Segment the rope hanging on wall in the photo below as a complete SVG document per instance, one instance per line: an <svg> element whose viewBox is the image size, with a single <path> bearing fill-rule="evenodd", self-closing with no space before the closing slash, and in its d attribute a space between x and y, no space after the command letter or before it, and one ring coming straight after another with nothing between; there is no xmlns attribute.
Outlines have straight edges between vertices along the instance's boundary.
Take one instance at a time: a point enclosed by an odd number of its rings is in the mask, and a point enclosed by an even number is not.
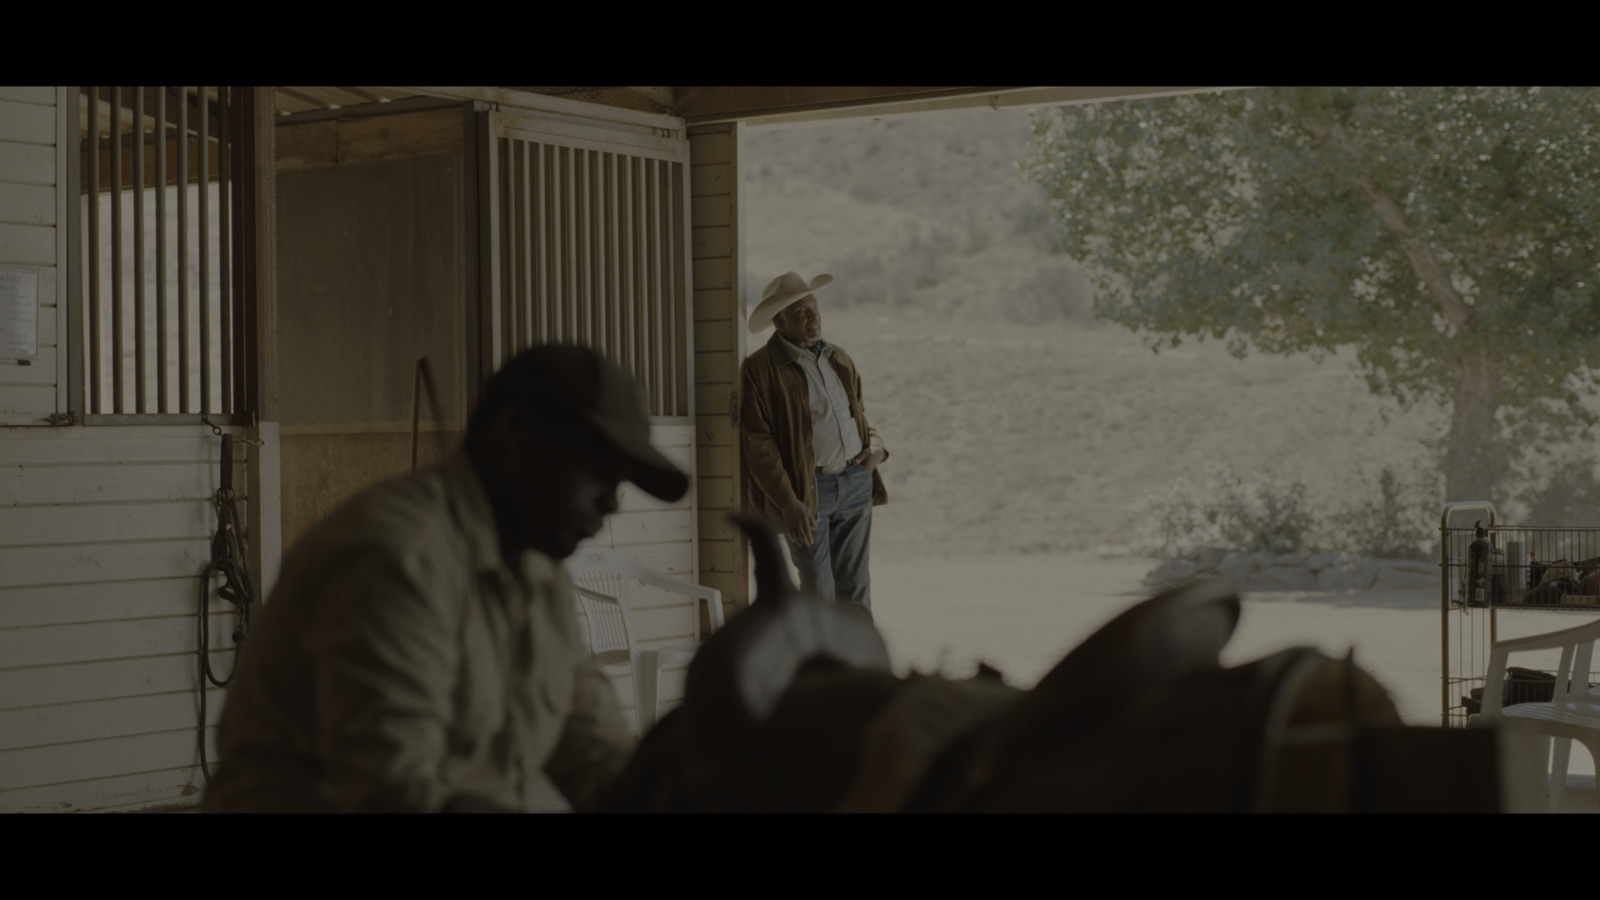
<svg viewBox="0 0 1600 900"><path fill-rule="evenodd" d="M411 438L411 472L416 473L418 466L418 448L420 421L420 409L421 401L425 393L435 419L442 418L442 413L426 356L417 359L414 366L412 397L413 412Z"/></svg>
<svg viewBox="0 0 1600 900"><path fill-rule="evenodd" d="M227 688L237 672L238 659L249 631L251 604L254 600L252 582L248 569L244 532L232 484L234 437L202 418L222 440L220 485L213 501L219 524L212 540L211 556L199 580L199 634L198 647L200 680L199 731L201 766L206 782L210 781L209 764L206 746L206 692L208 684ZM217 678L210 665L208 606L211 581L219 573L223 581L216 594L234 606L240 620L232 634L235 650L234 664L225 680Z"/></svg>

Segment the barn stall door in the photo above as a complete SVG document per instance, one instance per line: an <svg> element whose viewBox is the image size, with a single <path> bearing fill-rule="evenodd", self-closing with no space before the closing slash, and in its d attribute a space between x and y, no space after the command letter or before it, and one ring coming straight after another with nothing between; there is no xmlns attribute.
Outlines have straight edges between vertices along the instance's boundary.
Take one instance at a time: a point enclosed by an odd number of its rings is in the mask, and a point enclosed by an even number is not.
<svg viewBox="0 0 1600 900"><path fill-rule="evenodd" d="M481 363L485 378L519 350L538 343L569 342L591 346L640 379L648 395L654 442L686 472L695 472L688 209L688 142L680 124L667 128L630 123L580 122L495 111L479 114ZM593 542L615 547L659 569L697 581L696 491L673 503L659 502L627 483L619 493L620 508ZM647 646L680 641L690 635L689 613L676 598L643 599L644 612L635 618ZM670 700L675 686L663 683L663 700Z"/></svg>
<svg viewBox="0 0 1600 900"><path fill-rule="evenodd" d="M483 331L483 363L486 376L519 350L536 343L567 341L592 346L635 375L646 387L653 417L687 424L691 414L686 185L687 142L681 132L638 126L607 129L493 112L484 114L486 132L481 163L483 198L486 202Z"/></svg>

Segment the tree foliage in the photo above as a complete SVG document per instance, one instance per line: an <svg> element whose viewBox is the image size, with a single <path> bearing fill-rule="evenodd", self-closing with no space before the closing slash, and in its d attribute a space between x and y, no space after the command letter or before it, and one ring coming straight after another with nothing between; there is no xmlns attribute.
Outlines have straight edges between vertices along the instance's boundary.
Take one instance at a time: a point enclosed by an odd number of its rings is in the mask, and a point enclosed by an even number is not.
<svg viewBox="0 0 1600 900"><path fill-rule="evenodd" d="M1482 499L1527 442L1586 433L1596 419L1581 403L1600 379L1600 228L1600 95L1590 88L1267 88L1063 108L1035 114L1033 142L1022 166L1047 192L1066 252L1087 265L1097 287L1097 314L1151 335L1154 350L1189 337L1224 339L1232 352L1321 353L1352 345L1372 389L1406 404L1428 397L1452 407L1452 430L1442 449L1451 499Z"/></svg>

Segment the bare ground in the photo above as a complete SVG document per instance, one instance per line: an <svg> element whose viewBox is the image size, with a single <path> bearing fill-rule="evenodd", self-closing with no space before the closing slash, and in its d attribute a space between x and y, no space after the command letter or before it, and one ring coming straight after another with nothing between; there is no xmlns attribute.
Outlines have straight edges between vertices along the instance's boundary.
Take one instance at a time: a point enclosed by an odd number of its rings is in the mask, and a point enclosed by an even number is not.
<svg viewBox="0 0 1600 900"><path fill-rule="evenodd" d="M968 678L982 661L999 670L1009 683L1026 689L1102 625L1149 594L1141 583L1147 567L1141 560L1069 556L997 556L985 559L877 558L872 569L874 613L900 675L915 671ZM1404 721L1415 726L1441 725L1441 619L1437 584L1424 576L1409 584L1382 591L1247 594L1238 630L1222 655L1223 665L1238 665L1293 646L1309 646L1339 658L1348 652L1389 691ZM1571 617L1562 613L1517 612L1500 615L1500 635L1508 638L1572 625ZM1452 610L1445 633L1453 657L1475 644L1460 633L1462 628L1487 627L1483 612L1470 622ZM1570 774L1593 776L1595 762L1580 748L1574 748ZM1534 653L1517 663L1532 667L1553 666L1556 660ZM1465 660L1466 669L1481 672L1486 659Z"/></svg>

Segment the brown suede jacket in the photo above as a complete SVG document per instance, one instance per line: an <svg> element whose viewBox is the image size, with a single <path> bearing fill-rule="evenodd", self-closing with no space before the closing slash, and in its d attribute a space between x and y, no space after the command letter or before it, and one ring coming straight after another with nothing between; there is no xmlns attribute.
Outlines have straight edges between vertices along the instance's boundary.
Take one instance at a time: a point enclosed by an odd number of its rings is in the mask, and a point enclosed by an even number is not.
<svg viewBox="0 0 1600 900"><path fill-rule="evenodd" d="M744 493L751 512L782 523L782 509L791 496L800 498L815 516L818 509L807 377L774 334L765 347L748 357L741 365L739 426L741 435ZM850 399L851 413L858 427L863 447L882 449L886 461L889 454L877 432L870 426L864 412L861 379L851 357L834 344L831 361ZM873 469L873 506L884 505L889 498L879 470Z"/></svg>

